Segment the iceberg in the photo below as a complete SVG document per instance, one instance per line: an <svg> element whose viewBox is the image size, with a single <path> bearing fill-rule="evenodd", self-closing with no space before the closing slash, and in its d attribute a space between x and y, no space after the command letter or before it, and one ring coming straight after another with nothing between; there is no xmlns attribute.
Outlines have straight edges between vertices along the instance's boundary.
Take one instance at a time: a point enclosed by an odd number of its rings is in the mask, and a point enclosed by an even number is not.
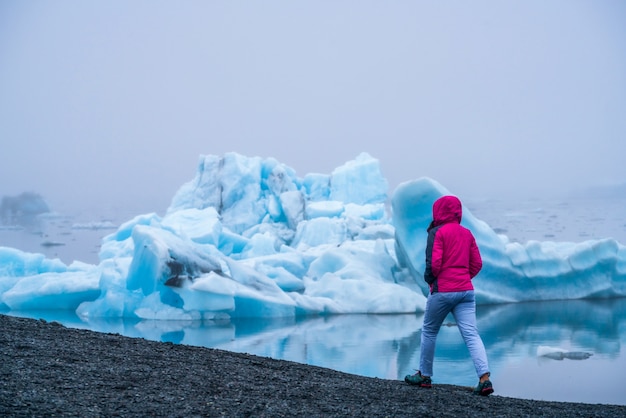
<svg viewBox="0 0 626 418"><path fill-rule="evenodd" d="M141 320L188 320L257 317L301 317L315 315L363 313L382 314L424 312L428 287L423 280L425 241L433 201L451 192L434 180L425 177L399 184L389 199L387 182L376 159L365 152L327 174L308 174L301 178L291 168L272 158L249 157L229 152L222 156L200 155L195 178L180 187L163 217L151 212L134 217L103 238L97 266L77 261L67 266L59 260L0 246L0 311L72 310L82 318L131 318ZM510 242L464 208L462 223L474 232L484 260L484 268L474 280L478 304L495 304L526 301L626 297L626 247L611 238L578 243L531 241L525 244Z"/></svg>
<svg viewBox="0 0 626 418"><path fill-rule="evenodd" d="M503 303L527 301L622 297L626 295L626 248L614 239L591 240L578 243L544 241L530 241L524 244L510 242L505 235L497 234L484 222L475 218L464 205L462 224L471 230L475 236L483 259L483 269L473 281L478 303ZM439 197L450 193L434 180L423 178L399 185L392 198L393 222L396 233L396 251L399 265L409 270L426 292L427 288L423 280L418 280L424 269L424 258L426 239L426 229L431 220L431 204Z"/></svg>

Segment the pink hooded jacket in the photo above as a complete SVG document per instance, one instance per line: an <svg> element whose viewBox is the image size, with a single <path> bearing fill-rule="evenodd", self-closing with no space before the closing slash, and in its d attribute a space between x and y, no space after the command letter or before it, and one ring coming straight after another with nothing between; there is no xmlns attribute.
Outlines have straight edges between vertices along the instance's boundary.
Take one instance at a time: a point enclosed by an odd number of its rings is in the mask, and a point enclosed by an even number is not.
<svg viewBox="0 0 626 418"><path fill-rule="evenodd" d="M433 203L433 221L429 229L426 251L426 266L424 277L430 287L431 293L440 292L451 292L474 290L471 280L478 274L482 267L482 259L474 237L470 230L460 225L462 214L462 206L460 200L454 196L443 196Z"/></svg>

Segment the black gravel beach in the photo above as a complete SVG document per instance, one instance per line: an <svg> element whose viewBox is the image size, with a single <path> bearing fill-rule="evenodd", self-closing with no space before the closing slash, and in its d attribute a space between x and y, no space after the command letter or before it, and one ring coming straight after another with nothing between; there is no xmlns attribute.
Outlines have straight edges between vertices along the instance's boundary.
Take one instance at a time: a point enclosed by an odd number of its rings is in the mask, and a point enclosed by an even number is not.
<svg viewBox="0 0 626 418"><path fill-rule="evenodd" d="M413 416L426 417L626 417L626 406L538 401L501 397L496 394L486 397L474 396L468 388L448 385L437 385L432 389L415 388L400 381L364 377L297 363L213 349L156 342L141 339L67 328L57 323L0 315L0 345L1 365L0 388L0 415L6 417L106 417L110 416L133 417L157 416L162 417L272 417L295 416L309 417L346 416L377 417Z"/></svg>

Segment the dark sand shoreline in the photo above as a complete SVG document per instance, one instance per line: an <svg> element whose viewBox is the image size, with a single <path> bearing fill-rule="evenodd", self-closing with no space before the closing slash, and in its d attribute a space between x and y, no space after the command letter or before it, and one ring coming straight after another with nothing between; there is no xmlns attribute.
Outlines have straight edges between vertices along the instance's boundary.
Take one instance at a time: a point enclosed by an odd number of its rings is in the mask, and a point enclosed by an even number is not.
<svg viewBox="0 0 626 418"><path fill-rule="evenodd" d="M152 416L175 417L226 416L230 417L337 416L390 417L412 415L424 417L480 416L507 417L626 417L626 406L524 400L493 395L486 398L473 395L467 388L448 385L437 385L431 390L412 387L400 381L363 377L319 367L214 349L170 344L95 332L66 328L58 323L0 315L0 415L8 417L106 417L110 416L139 417Z"/></svg>

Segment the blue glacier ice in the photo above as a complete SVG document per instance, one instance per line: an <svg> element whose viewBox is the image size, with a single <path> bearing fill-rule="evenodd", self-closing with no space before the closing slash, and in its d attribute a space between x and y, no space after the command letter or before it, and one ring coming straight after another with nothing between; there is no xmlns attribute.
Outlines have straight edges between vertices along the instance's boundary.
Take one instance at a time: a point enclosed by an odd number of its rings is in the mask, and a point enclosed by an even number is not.
<svg viewBox="0 0 626 418"><path fill-rule="evenodd" d="M164 216L152 213L135 216L103 239L97 265L75 261L68 266L59 260L0 246L0 311L71 310L83 318L121 318L181 320L256 317L299 317L308 315L358 313L408 313L424 311L427 289L422 277L427 226L430 222L432 202L450 191L432 179L424 178L402 183L388 197L388 184L376 159L364 153L327 174L310 173L301 178L291 168L271 158L247 157L236 153L200 156L196 176L178 190ZM506 236L498 234L464 207L463 224L474 232L484 260L484 268L474 280L479 305L527 301L626 297L626 247L612 239L591 240L579 243L530 241L524 244L509 242Z"/></svg>

